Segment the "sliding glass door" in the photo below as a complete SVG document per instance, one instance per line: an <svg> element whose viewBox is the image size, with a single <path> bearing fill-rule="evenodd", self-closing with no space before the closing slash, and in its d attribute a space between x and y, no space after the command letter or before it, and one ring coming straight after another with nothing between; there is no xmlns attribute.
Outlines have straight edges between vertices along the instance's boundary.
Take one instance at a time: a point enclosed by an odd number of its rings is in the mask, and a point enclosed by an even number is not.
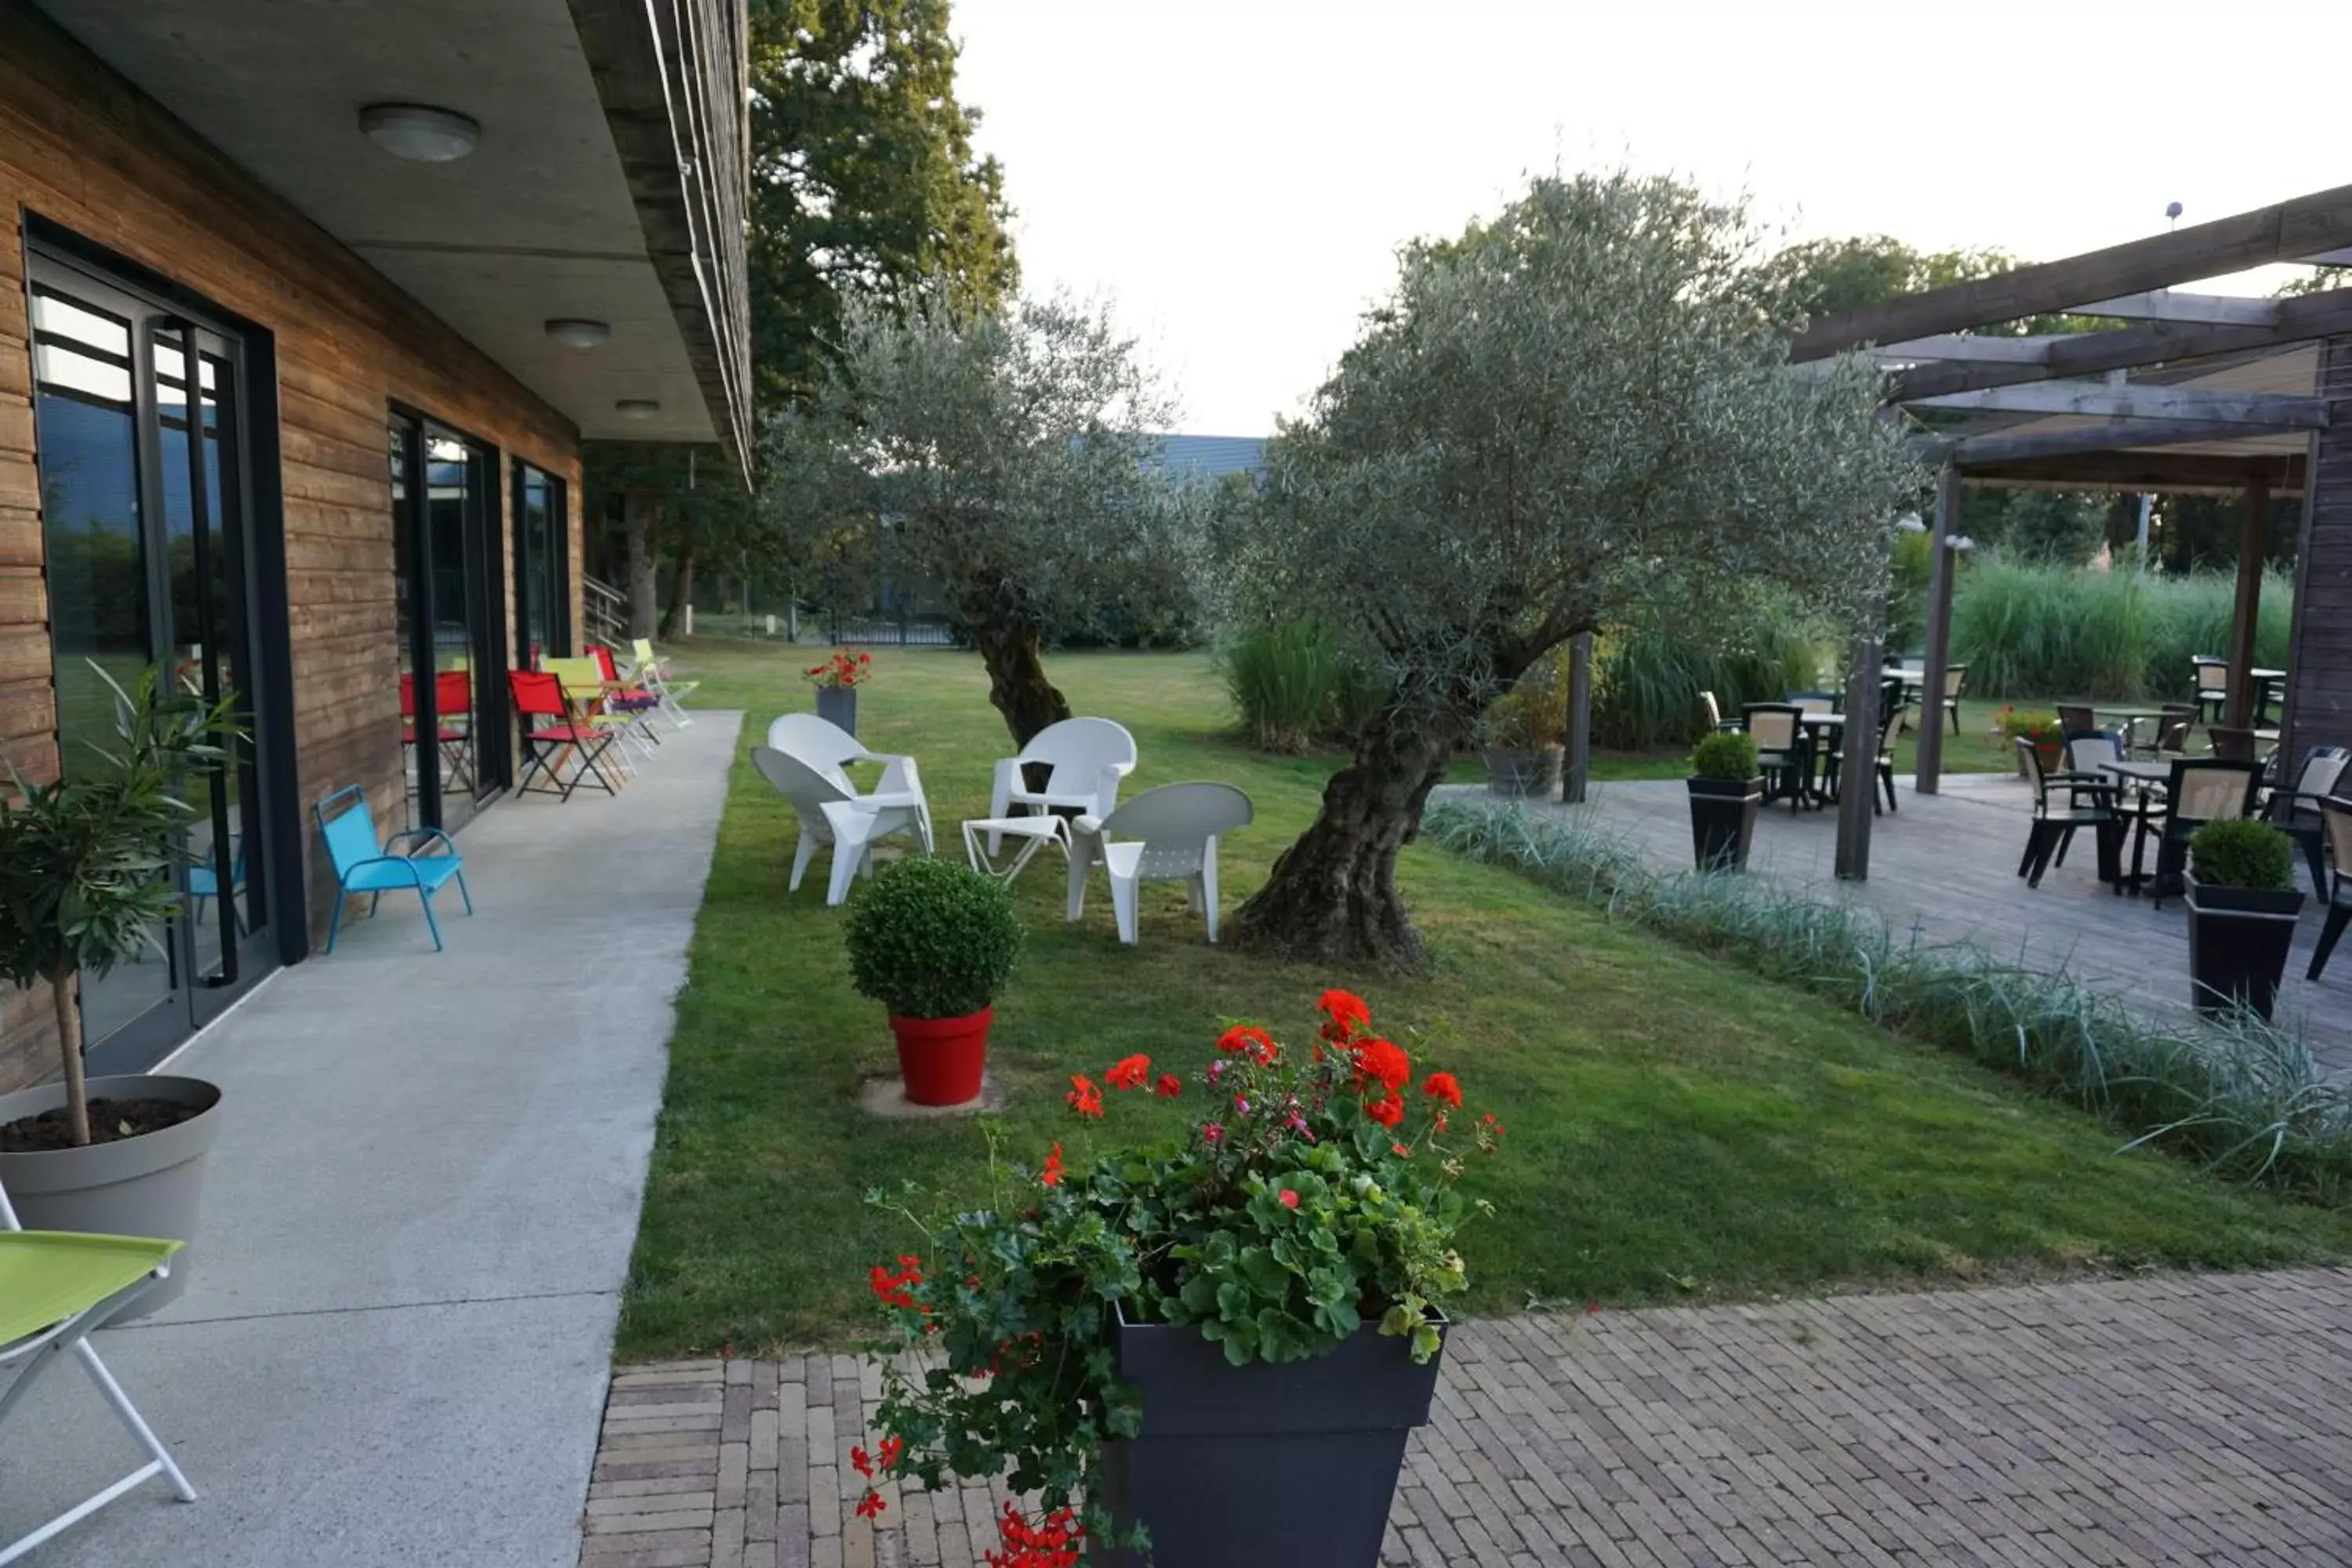
<svg viewBox="0 0 2352 1568"><path fill-rule="evenodd" d="M541 656L566 656L571 647L568 558L569 529L566 493L562 481L520 459L513 465L515 594L518 668L535 668Z"/></svg>
<svg viewBox="0 0 2352 1568"><path fill-rule="evenodd" d="M148 951L83 985L84 1032L90 1050L126 1063L150 1059L210 1017L275 961L260 755L277 738L263 732L250 697L257 689L243 346L237 338L91 271L36 253L29 276L36 415L60 762L68 779L107 765L100 752L115 745L119 691L132 692L148 668L190 698L236 700L247 731L225 758L183 785L194 812L187 841L197 863L174 874L179 916L151 931Z"/></svg>
<svg viewBox="0 0 2352 1568"><path fill-rule="evenodd" d="M509 731L507 723L505 605L502 532L496 525L496 457L488 448L414 415L395 415L390 431L401 639L402 706L410 826L457 831L510 783Z"/></svg>

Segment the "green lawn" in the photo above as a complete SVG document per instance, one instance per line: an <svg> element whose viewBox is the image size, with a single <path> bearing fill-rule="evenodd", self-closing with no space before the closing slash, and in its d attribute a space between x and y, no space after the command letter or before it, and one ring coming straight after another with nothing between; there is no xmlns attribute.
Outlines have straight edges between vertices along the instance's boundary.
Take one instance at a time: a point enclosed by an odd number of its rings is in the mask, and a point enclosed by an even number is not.
<svg viewBox="0 0 2352 1568"><path fill-rule="evenodd" d="M1140 948L1120 948L1099 887L1084 924L1064 924L1059 862L1040 861L1015 889L1030 950L998 1013L991 1059L1012 1100L1000 1124L1012 1158L1036 1161L1050 1143L1173 1127L1180 1108L1126 1096L1091 1135L1071 1125L1060 1097L1066 1075L1139 1050L1187 1068L1204 1059L1223 1020L1255 1017L1297 1035L1319 987L1359 988L1425 1066L1446 1066L1511 1128L1505 1155L1478 1163L1468 1181L1499 1210L1465 1237L1479 1310L1509 1310L1534 1300L1613 1304L2166 1266L2231 1267L2340 1258L2352 1250L2352 1219L2231 1189L2157 1154L2116 1155L2113 1131L2014 1085L1552 897L1513 876L1413 847L1400 879L1430 944L1431 973L1415 981L1276 964L1208 947L1174 888L1147 888ZM853 994L819 863L797 896L783 889L794 829L788 809L740 758L685 988L619 1349L626 1357L845 1342L866 1322L865 1268L910 1239L859 1201L877 1184L956 1188L985 1158L976 1123L875 1124L855 1109L860 1079L893 1070L882 1008ZM1224 847L1228 913L1310 816L1328 760L1257 757L1227 738L1224 699L1197 656L1057 656L1048 667L1080 711L1115 715L1136 732L1143 758L1134 788L1189 778L1225 778L1250 790L1259 821ZM976 658L961 653L878 651L861 721L869 745L919 755L946 853L958 853L957 819L984 811L991 761L1009 749ZM776 710L812 706L791 650L706 640L681 655L703 706L747 709L746 746Z"/></svg>

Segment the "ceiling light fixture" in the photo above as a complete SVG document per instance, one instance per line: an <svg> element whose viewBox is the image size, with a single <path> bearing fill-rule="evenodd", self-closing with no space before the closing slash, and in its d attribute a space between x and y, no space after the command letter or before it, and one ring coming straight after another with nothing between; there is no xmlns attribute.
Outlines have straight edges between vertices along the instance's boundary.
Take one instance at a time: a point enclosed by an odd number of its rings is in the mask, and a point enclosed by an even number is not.
<svg viewBox="0 0 2352 1568"><path fill-rule="evenodd" d="M475 120L452 110L417 104L379 103L362 108L359 118L360 128L379 148L405 160L426 163L447 163L472 153L480 141L481 128Z"/></svg>
<svg viewBox="0 0 2352 1568"><path fill-rule="evenodd" d="M657 400L640 398L618 399L614 405L615 412L622 417L634 420L650 419L660 412L661 405Z"/></svg>
<svg viewBox="0 0 2352 1568"><path fill-rule="evenodd" d="M547 335L564 346L577 350L593 349L607 342L612 335L609 324L602 321L583 318L566 318L547 320L543 325Z"/></svg>

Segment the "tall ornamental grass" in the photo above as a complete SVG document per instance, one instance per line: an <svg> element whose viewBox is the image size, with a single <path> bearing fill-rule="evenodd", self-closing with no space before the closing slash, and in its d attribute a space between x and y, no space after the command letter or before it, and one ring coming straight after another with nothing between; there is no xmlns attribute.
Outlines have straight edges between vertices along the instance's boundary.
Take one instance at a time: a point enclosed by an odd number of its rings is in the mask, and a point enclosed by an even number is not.
<svg viewBox="0 0 2352 1568"><path fill-rule="evenodd" d="M1317 621L1302 620L1250 629L1233 637L1218 650L1217 665L1245 734L1256 749L1279 753L1301 753L1321 745L1350 740L1386 695L1377 674L1346 652L1336 637Z"/></svg>
<svg viewBox="0 0 2352 1568"><path fill-rule="evenodd" d="M1969 666L1968 689L1979 696L2153 700L2186 698L2192 687L2191 659L2198 655L2226 657L2233 616L2234 583L2222 574L2168 577L2124 566L2104 571L2031 563L1994 555L1969 563L1954 594L1951 658ZM2292 582L2273 571L2265 574L2256 640L2257 661L2273 668L2284 665L2291 613Z"/></svg>
<svg viewBox="0 0 2352 1568"><path fill-rule="evenodd" d="M2352 1190L2352 1089L2319 1072L2301 1037L2244 1013L2217 1025L2150 1016L2075 977L2006 961L1973 944L1929 943L1898 936L1879 914L1752 876L1656 872L1621 840L1565 816L1478 798L1445 797L1430 808L1423 834L1449 852L1501 866L1669 937L1721 955L1769 979L1800 986L1908 1037L1961 1052L2083 1105L2124 1130L2126 1149L2151 1144L2199 1161L2232 1178L2278 1186L2333 1203Z"/></svg>
<svg viewBox="0 0 2352 1568"><path fill-rule="evenodd" d="M1709 651L1655 629L1604 641L1597 654L1592 721L1595 743L1615 750L1640 751L1685 747L1706 731L1700 693L1713 690L1727 716L1736 716L1744 702L1781 700L1789 691L1813 689L1821 676L1822 658L1808 629L1791 624L1768 621L1759 627L1754 647L1734 655Z"/></svg>

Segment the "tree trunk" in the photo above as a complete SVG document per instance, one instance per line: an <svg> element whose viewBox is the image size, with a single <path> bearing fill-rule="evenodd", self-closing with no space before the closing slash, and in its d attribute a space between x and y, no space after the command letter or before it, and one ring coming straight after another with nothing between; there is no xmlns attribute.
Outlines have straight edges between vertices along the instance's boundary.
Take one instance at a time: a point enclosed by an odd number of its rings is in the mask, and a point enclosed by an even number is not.
<svg viewBox="0 0 2352 1568"><path fill-rule="evenodd" d="M1416 835L1428 794L1441 779L1455 743L1467 731L1456 714L1389 710L1375 715L1360 733L1353 762L1328 781L1318 819L1278 859L1265 888L1244 904L1236 918L1237 945L1271 955L1410 970L1419 966L1423 952L1396 890L1394 877L1399 850Z"/></svg>
<svg viewBox="0 0 2352 1568"><path fill-rule="evenodd" d="M86 1147L91 1141L82 1053L82 1029L78 1000L78 974L73 969L60 968L50 974L72 1143Z"/></svg>
<svg viewBox="0 0 2352 1568"><path fill-rule="evenodd" d="M967 617L967 626L991 679L990 700L1005 720L1017 749L1048 725L1072 716L1067 698L1048 679L1042 667L1038 635L1034 629L1016 629Z"/></svg>
<svg viewBox="0 0 2352 1568"><path fill-rule="evenodd" d="M695 548L690 543L683 549L674 568L673 583L668 605L661 619L658 635L666 640L678 634L685 608L692 602L695 573Z"/></svg>
<svg viewBox="0 0 2352 1568"><path fill-rule="evenodd" d="M650 638L656 635L656 597L654 538L658 517L658 499L650 493L633 490L626 494L624 502L629 632L630 637Z"/></svg>

